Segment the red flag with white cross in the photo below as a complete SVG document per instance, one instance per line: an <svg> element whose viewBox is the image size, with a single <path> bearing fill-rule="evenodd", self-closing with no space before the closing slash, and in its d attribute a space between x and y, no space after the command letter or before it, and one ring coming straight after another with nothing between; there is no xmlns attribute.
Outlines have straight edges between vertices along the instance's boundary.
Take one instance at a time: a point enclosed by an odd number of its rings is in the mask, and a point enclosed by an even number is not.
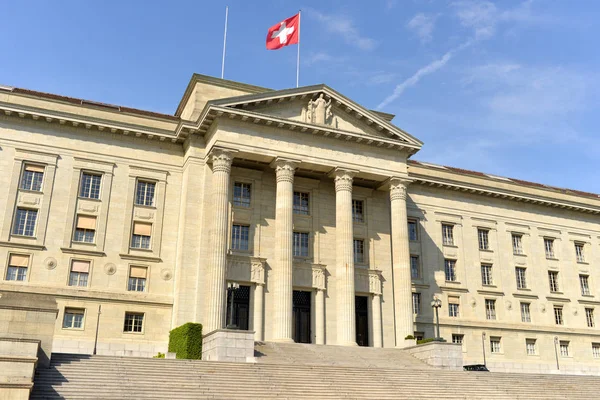
<svg viewBox="0 0 600 400"><path fill-rule="evenodd" d="M276 24L269 29L266 40L266 48L269 50L276 50L288 45L297 44L299 43L300 18L299 13L281 22Z"/></svg>

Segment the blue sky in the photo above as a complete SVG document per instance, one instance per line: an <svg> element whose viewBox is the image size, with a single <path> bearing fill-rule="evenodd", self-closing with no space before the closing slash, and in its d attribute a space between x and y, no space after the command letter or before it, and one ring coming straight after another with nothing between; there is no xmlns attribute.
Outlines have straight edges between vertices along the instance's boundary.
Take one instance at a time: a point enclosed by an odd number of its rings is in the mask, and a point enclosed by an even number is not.
<svg viewBox="0 0 600 400"><path fill-rule="evenodd" d="M113 1L91 2L62 0L58 2L40 1L2 2L0 84L15 86L173 114L192 73L220 76L225 4L230 7L225 78L277 89L295 86L296 46L268 52L264 47L267 28L302 9L300 85L325 83L369 108L397 114L394 123L426 143L415 159L549 184L600 193L600 183L595 170L600 154L597 131L600 120L600 52L597 47L600 36L600 3L593 1L475 1L467 0L297 1Z"/></svg>

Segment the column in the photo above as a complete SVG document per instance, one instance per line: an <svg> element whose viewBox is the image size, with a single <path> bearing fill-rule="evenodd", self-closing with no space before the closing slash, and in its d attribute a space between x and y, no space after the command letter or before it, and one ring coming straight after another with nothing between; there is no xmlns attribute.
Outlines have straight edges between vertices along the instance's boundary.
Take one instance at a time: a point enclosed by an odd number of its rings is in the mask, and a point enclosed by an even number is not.
<svg viewBox="0 0 600 400"><path fill-rule="evenodd" d="M260 283L256 283L254 289L254 298L253 296L254 303L253 326L255 333L255 341L264 341L263 326L263 310L264 288L264 284Z"/></svg>
<svg viewBox="0 0 600 400"><path fill-rule="evenodd" d="M226 311L226 273L227 237L229 222L229 192L230 174L233 157L232 152L221 150L214 150L209 157L212 162L212 189L213 221L209 239L210 247L210 256L207 309L204 324L206 334L214 330L224 328Z"/></svg>
<svg viewBox="0 0 600 400"><path fill-rule="evenodd" d="M318 288L315 294L315 344L325 344L325 318L324 289Z"/></svg>
<svg viewBox="0 0 600 400"><path fill-rule="evenodd" d="M352 201L352 187L354 172L345 170L335 170L336 207L336 278L337 304L336 308L337 326L337 345L356 346L355 305L355 288L354 265L353 238Z"/></svg>
<svg viewBox="0 0 600 400"><path fill-rule="evenodd" d="M273 311L274 325L273 341L293 342L292 326L293 298L293 189L294 172L297 166L297 162L278 158L274 163L276 174L276 199L275 248L277 253L273 270L273 300L274 304Z"/></svg>
<svg viewBox="0 0 600 400"><path fill-rule="evenodd" d="M407 218L406 199L407 186L411 182L407 179L393 178L390 181L391 220L392 250L393 274L394 309L396 342L396 347L404 347L405 343L405 337L413 334L414 329L413 324L410 264L410 257Z"/></svg>
<svg viewBox="0 0 600 400"><path fill-rule="evenodd" d="M381 308L381 294L372 294L372 309L373 343L373 347L382 347L382 331Z"/></svg>

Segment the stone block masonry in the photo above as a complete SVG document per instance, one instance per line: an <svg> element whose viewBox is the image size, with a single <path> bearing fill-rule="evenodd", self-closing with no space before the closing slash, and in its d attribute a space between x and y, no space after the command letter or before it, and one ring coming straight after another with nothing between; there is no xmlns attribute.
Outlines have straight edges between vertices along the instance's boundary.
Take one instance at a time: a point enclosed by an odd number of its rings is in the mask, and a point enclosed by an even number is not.
<svg viewBox="0 0 600 400"><path fill-rule="evenodd" d="M216 330L204 336L203 340L202 355L202 359L206 361L250 362L255 362L254 353L254 331L247 331L222 329Z"/></svg>

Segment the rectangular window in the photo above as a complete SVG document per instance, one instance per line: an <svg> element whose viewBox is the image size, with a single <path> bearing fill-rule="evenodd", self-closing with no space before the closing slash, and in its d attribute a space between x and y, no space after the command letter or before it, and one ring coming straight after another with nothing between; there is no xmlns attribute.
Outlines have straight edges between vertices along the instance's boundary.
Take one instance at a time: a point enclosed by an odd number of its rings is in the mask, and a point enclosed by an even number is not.
<svg viewBox="0 0 600 400"><path fill-rule="evenodd" d="M15 222L13 229L13 235L17 235L33 237L34 235L37 216L38 211L34 210L18 208L16 212Z"/></svg>
<svg viewBox="0 0 600 400"><path fill-rule="evenodd" d="M526 289L527 287L526 274L526 268L522 267L517 267L515 268L517 289Z"/></svg>
<svg viewBox="0 0 600 400"><path fill-rule="evenodd" d="M141 333L143 326L144 314L140 313L135 313L127 312L125 313L124 328L124 332L135 333Z"/></svg>
<svg viewBox="0 0 600 400"><path fill-rule="evenodd" d="M452 343L457 344L458 344L462 345L464 341L464 335L462 334L452 334Z"/></svg>
<svg viewBox="0 0 600 400"><path fill-rule="evenodd" d="M90 266L90 262L88 261L73 260L71 264L71 269L69 279L69 286L74 286L85 287L88 285L88 281Z"/></svg>
<svg viewBox="0 0 600 400"><path fill-rule="evenodd" d="M293 214L309 215L310 210L309 205L309 193L301 192L297 192L295 191L293 195Z"/></svg>
<svg viewBox="0 0 600 400"><path fill-rule="evenodd" d="M554 306L553 308L554 310L555 324L558 325L563 325L563 307L561 306Z"/></svg>
<svg viewBox="0 0 600 400"><path fill-rule="evenodd" d="M62 327L66 329L83 329L83 324L85 311L84 309L70 308L65 308L63 323Z"/></svg>
<svg viewBox="0 0 600 400"><path fill-rule="evenodd" d="M528 303L520 303L521 315L522 322L525 322L530 323L531 321L530 304Z"/></svg>
<svg viewBox="0 0 600 400"><path fill-rule="evenodd" d="M146 286L147 274L147 267L131 266L130 271L128 283L128 291L136 291L141 292L145 291Z"/></svg>
<svg viewBox="0 0 600 400"><path fill-rule="evenodd" d="M592 308L585 308L585 310L587 326L592 328L595 327L594 313L594 309Z"/></svg>
<svg viewBox="0 0 600 400"><path fill-rule="evenodd" d="M362 239L354 239L353 243L354 253L354 262L358 264L364 264L365 262L365 247L364 240Z"/></svg>
<svg viewBox="0 0 600 400"><path fill-rule="evenodd" d="M41 191L42 187L43 177L45 168L42 166L26 164L22 176L20 185L20 189L24 190L35 191Z"/></svg>
<svg viewBox="0 0 600 400"><path fill-rule="evenodd" d="M412 293L413 313L414 314L418 315L420 313L421 307L421 293Z"/></svg>
<svg viewBox="0 0 600 400"><path fill-rule="evenodd" d="M482 285L493 285L492 269L492 265L486 264L481 264L481 269Z"/></svg>
<svg viewBox="0 0 600 400"><path fill-rule="evenodd" d="M233 201L234 206L250 208L251 204L251 184L238 182L234 182Z"/></svg>
<svg viewBox="0 0 600 400"><path fill-rule="evenodd" d="M138 180L137 183L136 189L135 204L145 206L154 206L154 202L155 192L156 183L152 182L142 181Z"/></svg>
<svg viewBox="0 0 600 400"><path fill-rule="evenodd" d="M90 216L78 215L77 218L76 227L73 240L76 242L90 243L94 243L96 224L96 217Z"/></svg>
<svg viewBox="0 0 600 400"><path fill-rule="evenodd" d="M454 245L453 228L455 226L448 224L442 224L443 245Z"/></svg>
<svg viewBox="0 0 600 400"><path fill-rule="evenodd" d="M133 227L133 231L131 243L131 248L142 249L150 249L151 242L152 224L148 223L134 222Z"/></svg>
<svg viewBox="0 0 600 400"><path fill-rule="evenodd" d="M522 241L522 235L520 234L512 234L512 238L513 254L520 255L524 254L523 250Z"/></svg>
<svg viewBox="0 0 600 400"><path fill-rule="evenodd" d="M417 241L418 239L418 234L417 221L413 220L408 220L408 228L409 240L412 241Z"/></svg>
<svg viewBox="0 0 600 400"><path fill-rule="evenodd" d="M448 297L448 303L449 317L459 317L459 298L457 297Z"/></svg>
<svg viewBox="0 0 600 400"><path fill-rule="evenodd" d="M457 280L456 273L456 261L454 260L446 259L445 262L445 280L448 281L455 281Z"/></svg>
<svg viewBox="0 0 600 400"><path fill-rule="evenodd" d="M100 197L101 175L93 174L85 172L82 174L80 186L79 197L84 198L95 199L99 199Z"/></svg>
<svg viewBox="0 0 600 400"><path fill-rule="evenodd" d="M575 243L575 246L576 260L581 263L585 262L584 251L584 244L582 243Z"/></svg>
<svg viewBox="0 0 600 400"><path fill-rule="evenodd" d="M234 224L232 227L232 237L231 248L234 250L249 251L249 226L243 225Z"/></svg>
<svg viewBox="0 0 600 400"><path fill-rule="evenodd" d="M569 355L569 341L560 341L560 355L564 357L568 357Z"/></svg>
<svg viewBox="0 0 600 400"><path fill-rule="evenodd" d="M27 272L30 258L31 257L27 255L11 254L9 257L9 264L7 269L6 278L7 281L25 281L27 276Z"/></svg>
<svg viewBox="0 0 600 400"><path fill-rule="evenodd" d="M482 250L489 250L489 230L485 229L478 229L478 239L479 249Z"/></svg>
<svg viewBox="0 0 600 400"><path fill-rule="evenodd" d="M305 232L293 232L293 257L309 257L309 234Z"/></svg>
<svg viewBox="0 0 600 400"><path fill-rule="evenodd" d="M536 343L536 339L526 339L526 349L527 355L536 355L537 353Z"/></svg>
<svg viewBox="0 0 600 400"><path fill-rule="evenodd" d="M490 345L491 353L501 353L501 337L490 337Z"/></svg>
<svg viewBox="0 0 600 400"><path fill-rule="evenodd" d="M354 200L353 198L352 203L352 208L353 222L363 223L364 221L364 202L361 200Z"/></svg>
<svg viewBox="0 0 600 400"><path fill-rule="evenodd" d="M496 320L496 310L495 303L496 305L496 300L492 299L486 299L485 301L486 319L489 320Z"/></svg>
<svg viewBox="0 0 600 400"><path fill-rule="evenodd" d="M590 295L589 282L589 277L586 275L579 275L579 278L581 290L581 294L584 296L588 296Z"/></svg>
<svg viewBox="0 0 600 400"><path fill-rule="evenodd" d="M419 259L419 256L413 255L410 256L411 274L411 278L414 279L420 279L421 275Z"/></svg>
<svg viewBox="0 0 600 400"><path fill-rule="evenodd" d="M550 259L554 259L555 258L554 251L554 239L548 238L544 238L544 243L546 258Z"/></svg>
<svg viewBox="0 0 600 400"><path fill-rule="evenodd" d="M592 352L593 358L600 358L600 343L592 343Z"/></svg>
<svg viewBox="0 0 600 400"><path fill-rule="evenodd" d="M559 292L558 276L558 272L556 271L550 271L548 272L549 282L549 287L551 292Z"/></svg>

